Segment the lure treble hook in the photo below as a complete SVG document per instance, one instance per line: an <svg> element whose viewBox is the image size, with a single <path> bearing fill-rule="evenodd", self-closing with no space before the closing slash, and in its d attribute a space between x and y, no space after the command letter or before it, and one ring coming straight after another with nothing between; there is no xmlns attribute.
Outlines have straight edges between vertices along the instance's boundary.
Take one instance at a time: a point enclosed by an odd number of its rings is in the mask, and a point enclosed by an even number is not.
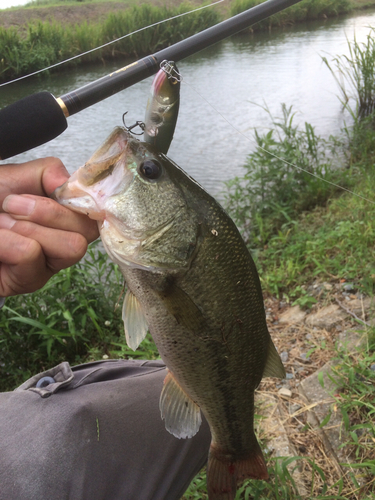
<svg viewBox="0 0 375 500"><path fill-rule="evenodd" d="M133 134L134 135L142 135L144 132L145 126L144 122L140 121L136 121L133 125L129 126L126 125L125 120L125 116L128 112L127 110L122 116L122 120L125 130ZM134 132L134 130L133 129L137 127L140 127L141 131L142 132Z"/></svg>

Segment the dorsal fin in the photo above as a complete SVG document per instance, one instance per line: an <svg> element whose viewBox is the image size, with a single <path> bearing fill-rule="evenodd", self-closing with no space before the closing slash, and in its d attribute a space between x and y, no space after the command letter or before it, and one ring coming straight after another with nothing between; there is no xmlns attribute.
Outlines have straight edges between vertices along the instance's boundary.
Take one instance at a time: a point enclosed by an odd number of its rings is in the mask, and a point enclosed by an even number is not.
<svg viewBox="0 0 375 500"><path fill-rule="evenodd" d="M279 355L271 339L270 340L268 350L267 360L263 374L263 377L271 377L286 378L286 372Z"/></svg>
<svg viewBox="0 0 375 500"><path fill-rule="evenodd" d="M122 316L124 323L126 341L129 347L134 351L136 350L146 335L148 330L148 325L140 304L138 300L130 290L128 289L123 303Z"/></svg>
<svg viewBox="0 0 375 500"><path fill-rule="evenodd" d="M160 406L161 415L165 422L166 429L177 438L189 438L193 436L198 432L201 422L201 415L199 406L191 399L181 387L170 372L168 371L161 394L159 408Z"/></svg>

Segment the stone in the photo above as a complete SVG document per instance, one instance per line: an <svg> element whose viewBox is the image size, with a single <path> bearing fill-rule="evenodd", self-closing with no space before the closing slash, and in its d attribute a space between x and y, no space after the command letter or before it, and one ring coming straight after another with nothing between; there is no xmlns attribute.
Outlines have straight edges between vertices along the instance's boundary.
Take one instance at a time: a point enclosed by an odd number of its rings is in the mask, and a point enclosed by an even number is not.
<svg viewBox="0 0 375 500"><path fill-rule="evenodd" d="M282 387L282 388L278 390L278 394L283 397L291 398L292 396L292 391L289 389L285 387Z"/></svg>
<svg viewBox="0 0 375 500"><path fill-rule="evenodd" d="M366 332L362 332L357 330L347 330L340 332L338 339L338 349L343 349L346 351L353 351L365 344L367 336Z"/></svg>
<svg viewBox="0 0 375 500"><path fill-rule="evenodd" d="M280 355L280 357L283 363L287 362L289 357L288 353L287 351L283 351Z"/></svg>
<svg viewBox="0 0 375 500"><path fill-rule="evenodd" d="M263 418L261 419L260 426L264 435L267 436L267 450L271 452L273 457L294 457L298 455L297 451L289 440L287 431L284 425L286 418L282 406L277 398L268 394L260 392L255 394L256 401L260 406L260 412ZM293 461L288 467L289 472L293 478L297 492L297 496L302 499L309 498L309 493L306 489L301 473Z"/></svg>
<svg viewBox="0 0 375 500"><path fill-rule="evenodd" d="M343 310L336 304L332 304L319 310L315 313L309 314L305 321L307 326L324 329L328 330L332 328L338 323L342 321L348 314Z"/></svg>
<svg viewBox="0 0 375 500"><path fill-rule="evenodd" d="M298 412L302 407L302 406L296 403L290 405L289 410L290 415L292 415Z"/></svg>
<svg viewBox="0 0 375 500"><path fill-rule="evenodd" d="M329 421L323 429L338 458L339 462L348 462L348 457L344 449L339 446L348 439L345 431L341 412L337 405L333 394L340 389L340 384L335 379L335 375L332 369L339 361L333 360L325 364L319 371L308 377L301 382L302 393L306 396L310 404L315 404L312 410L321 424L329 415ZM319 381L323 380L323 387Z"/></svg>
<svg viewBox="0 0 375 500"><path fill-rule="evenodd" d="M354 291L355 289L355 287L353 283L347 283L343 285L343 289L347 292Z"/></svg>
<svg viewBox="0 0 375 500"><path fill-rule="evenodd" d="M373 299L366 297L368 298L361 299L355 298L350 300L345 303L345 307L358 317L360 319L365 320L366 315L366 311L368 313L375 305Z"/></svg>
<svg viewBox="0 0 375 500"><path fill-rule="evenodd" d="M304 320L307 312L303 311L298 305L289 308L280 315L279 320L280 323L288 324L292 324L303 323Z"/></svg>

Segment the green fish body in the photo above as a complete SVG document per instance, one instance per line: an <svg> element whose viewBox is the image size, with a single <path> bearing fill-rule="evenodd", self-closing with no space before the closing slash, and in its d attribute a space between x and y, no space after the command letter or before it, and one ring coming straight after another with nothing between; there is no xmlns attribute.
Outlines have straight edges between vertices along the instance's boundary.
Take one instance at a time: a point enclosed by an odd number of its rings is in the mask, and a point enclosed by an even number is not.
<svg viewBox="0 0 375 500"><path fill-rule="evenodd" d="M268 332L259 278L253 261L234 223L219 204L178 166L150 145L140 142L118 127L88 163L74 174L69 181L56 191L55 197L61 203L98 220L102 241L110 257L119 264L128 287L123 308L126 339L130 347L135 350L149 330L169 371L161 394L160 407L168 431L180 438L192 437L199 429L202 410L210 426L212 441L208 460L207 483L210 500L234 500L237 483L247 478L267 479L268 474L262 453L254 433L254 392L264 376L285 377L285 371Z"/></svg>

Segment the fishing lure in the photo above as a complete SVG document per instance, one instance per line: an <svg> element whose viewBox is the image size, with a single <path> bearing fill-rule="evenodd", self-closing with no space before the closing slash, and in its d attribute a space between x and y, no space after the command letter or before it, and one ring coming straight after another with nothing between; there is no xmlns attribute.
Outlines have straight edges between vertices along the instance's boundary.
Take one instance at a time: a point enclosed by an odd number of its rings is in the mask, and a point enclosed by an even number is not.
<svg viewBox="0 0 375 500"><path fill-rule="evenodd" d="M154 78L151 89L151 95L148 101L146 110L144 128L144 141L156 147L158 151L166 154L172 141L178 116L180 99L180 86L181 78L175 63L170 61L162 61L161 68Z"/></svg>

